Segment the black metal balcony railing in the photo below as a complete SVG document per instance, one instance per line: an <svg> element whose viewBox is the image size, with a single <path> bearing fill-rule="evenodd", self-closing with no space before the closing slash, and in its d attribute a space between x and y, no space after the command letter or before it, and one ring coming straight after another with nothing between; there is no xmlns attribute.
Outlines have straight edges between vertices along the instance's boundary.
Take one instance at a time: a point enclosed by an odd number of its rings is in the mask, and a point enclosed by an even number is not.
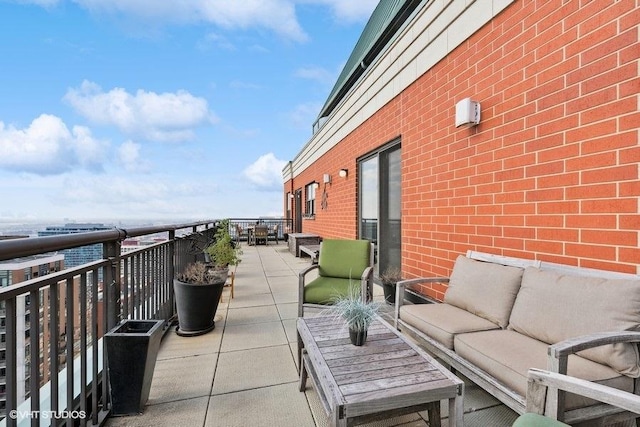
<svg viewBox="0 0 640 427"><path fill-rule="evenodd" d="M122 229L67 235L0 241L0 261L52 252L95 244L103 244L103 258L90 263L35 278L0 289L0 302L4 307L6 341L5 345L6 383L4 395L0 399L6 402L0 426L29 425L98 425L108 416L110 406L108 383L103 365L102 335L123 319L163 319L169 324L175 315L172 281L176 271L181 271L186 264L199 258L204 247L213 239L215 220L165 226ZM122 241L126 238L154 235L167 232L167 240L124 254L120 251ZM280 239L288 229L289 221L276 219L230 219L230 232L235 238L236 223L244 227L259 222L278 225ZM26 310L30 315L30 335L24 339L23 322ZM28 363L28 354L42 354L41 363ZM25 378L28 384L19 384L18 377Z"/></svg>

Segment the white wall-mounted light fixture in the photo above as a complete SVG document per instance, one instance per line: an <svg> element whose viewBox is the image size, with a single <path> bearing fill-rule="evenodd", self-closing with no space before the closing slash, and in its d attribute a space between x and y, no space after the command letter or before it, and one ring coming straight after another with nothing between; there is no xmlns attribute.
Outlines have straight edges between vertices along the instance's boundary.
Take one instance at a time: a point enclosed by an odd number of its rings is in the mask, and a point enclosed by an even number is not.
<svg viewBox="0 0 640 427"><path fill-rule="evenodd" d="M339 176L343 178L346 178L348 174L348 170L343 168L339 170Z"/></svg>
<svg viewBox="0 0 640 427"><path fill-rule="evenodd" d="M481 115L481 110L480 103L476 101L471 100L471 98L466 98L456 103L455 122L455 126L458 127L465 125L469 125L474 126L479 124Z"/></svg>
<svg viewBox="0 0 640 427"><path fill-rule="evenodd" d="M289 199L293 199L294 198L294 194L290 193L289 192L289 196L288 194Z"/></svg>
<svg viewBox="0 0 640 427"><path fill-rule="evenodd" d="M319 184L318 182L314 182L312 185L312 186L314 189L318 189L319 188Z"/></svg>
<svg viewBox="0 0 640 427"><path fill-rule="evenodd" d="M326 183L331 183L331 175L327 173L326 172L323 176L323 183L328 184Z"/></svg>

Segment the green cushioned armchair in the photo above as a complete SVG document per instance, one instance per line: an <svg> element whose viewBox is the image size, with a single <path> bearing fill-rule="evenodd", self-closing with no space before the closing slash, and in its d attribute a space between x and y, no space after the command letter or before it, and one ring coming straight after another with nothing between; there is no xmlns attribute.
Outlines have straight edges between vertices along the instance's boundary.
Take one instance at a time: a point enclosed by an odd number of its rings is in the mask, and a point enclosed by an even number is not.
<svg viewBox="0 0 640 427"><path fill-rule="evenodd" d="M299 273L299 285L298 316L302 317L304 313L304 307L314 306L321 307L332 304L336 298L348 295L351 287L359 287L361 295L368 300L372 300L373 290L373 265L374 251L373 244L366 240L324 239L321 244L318 263L307 268ZM317 277L309 281L307 277L311 272L317 270Z"/></svg>

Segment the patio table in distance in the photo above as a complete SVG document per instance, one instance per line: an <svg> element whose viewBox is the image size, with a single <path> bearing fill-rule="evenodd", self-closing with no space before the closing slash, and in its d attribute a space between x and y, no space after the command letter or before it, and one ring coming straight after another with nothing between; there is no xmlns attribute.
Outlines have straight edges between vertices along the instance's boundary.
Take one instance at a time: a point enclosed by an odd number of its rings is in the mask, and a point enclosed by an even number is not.
<svg viewBox="0 0 640 427"><path fill-rule="evenodd" d="M308 375L311 379L333 426L346 426L419 411L428 410L430 427L440 426L440 400L449 400L449 426L463 426L463 401L464 387L463 382L430 356L379 318L370 326L366 343L360 347L350 344L348 330L341 320L330 316L319 316L310 318L297 318L298 346L302 346L302 359L300 363L300 392L305 390Z"/></svg>

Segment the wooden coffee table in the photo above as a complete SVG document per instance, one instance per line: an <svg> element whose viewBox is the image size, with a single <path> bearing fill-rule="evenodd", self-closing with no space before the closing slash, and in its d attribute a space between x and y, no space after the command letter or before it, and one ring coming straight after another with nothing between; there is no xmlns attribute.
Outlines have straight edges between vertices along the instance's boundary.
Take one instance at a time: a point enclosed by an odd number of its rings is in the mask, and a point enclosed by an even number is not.
<svg viewBox="0 0 640 427"><path fill-rule="evenodd" d="M371 325L365 345L360 347L351 344L348 335L348 330L340 320L328 315L308 318L297 318L298 344L301 349L300 374L300 392L305 390L308 375L311 379L333 426L347 426L424 410L428 410L430 426L440 426L440 400L448 399L449 403L449 426L459 426L463 425L463 382L421 349L404 337L385 322L379 319Z"/></svg>

